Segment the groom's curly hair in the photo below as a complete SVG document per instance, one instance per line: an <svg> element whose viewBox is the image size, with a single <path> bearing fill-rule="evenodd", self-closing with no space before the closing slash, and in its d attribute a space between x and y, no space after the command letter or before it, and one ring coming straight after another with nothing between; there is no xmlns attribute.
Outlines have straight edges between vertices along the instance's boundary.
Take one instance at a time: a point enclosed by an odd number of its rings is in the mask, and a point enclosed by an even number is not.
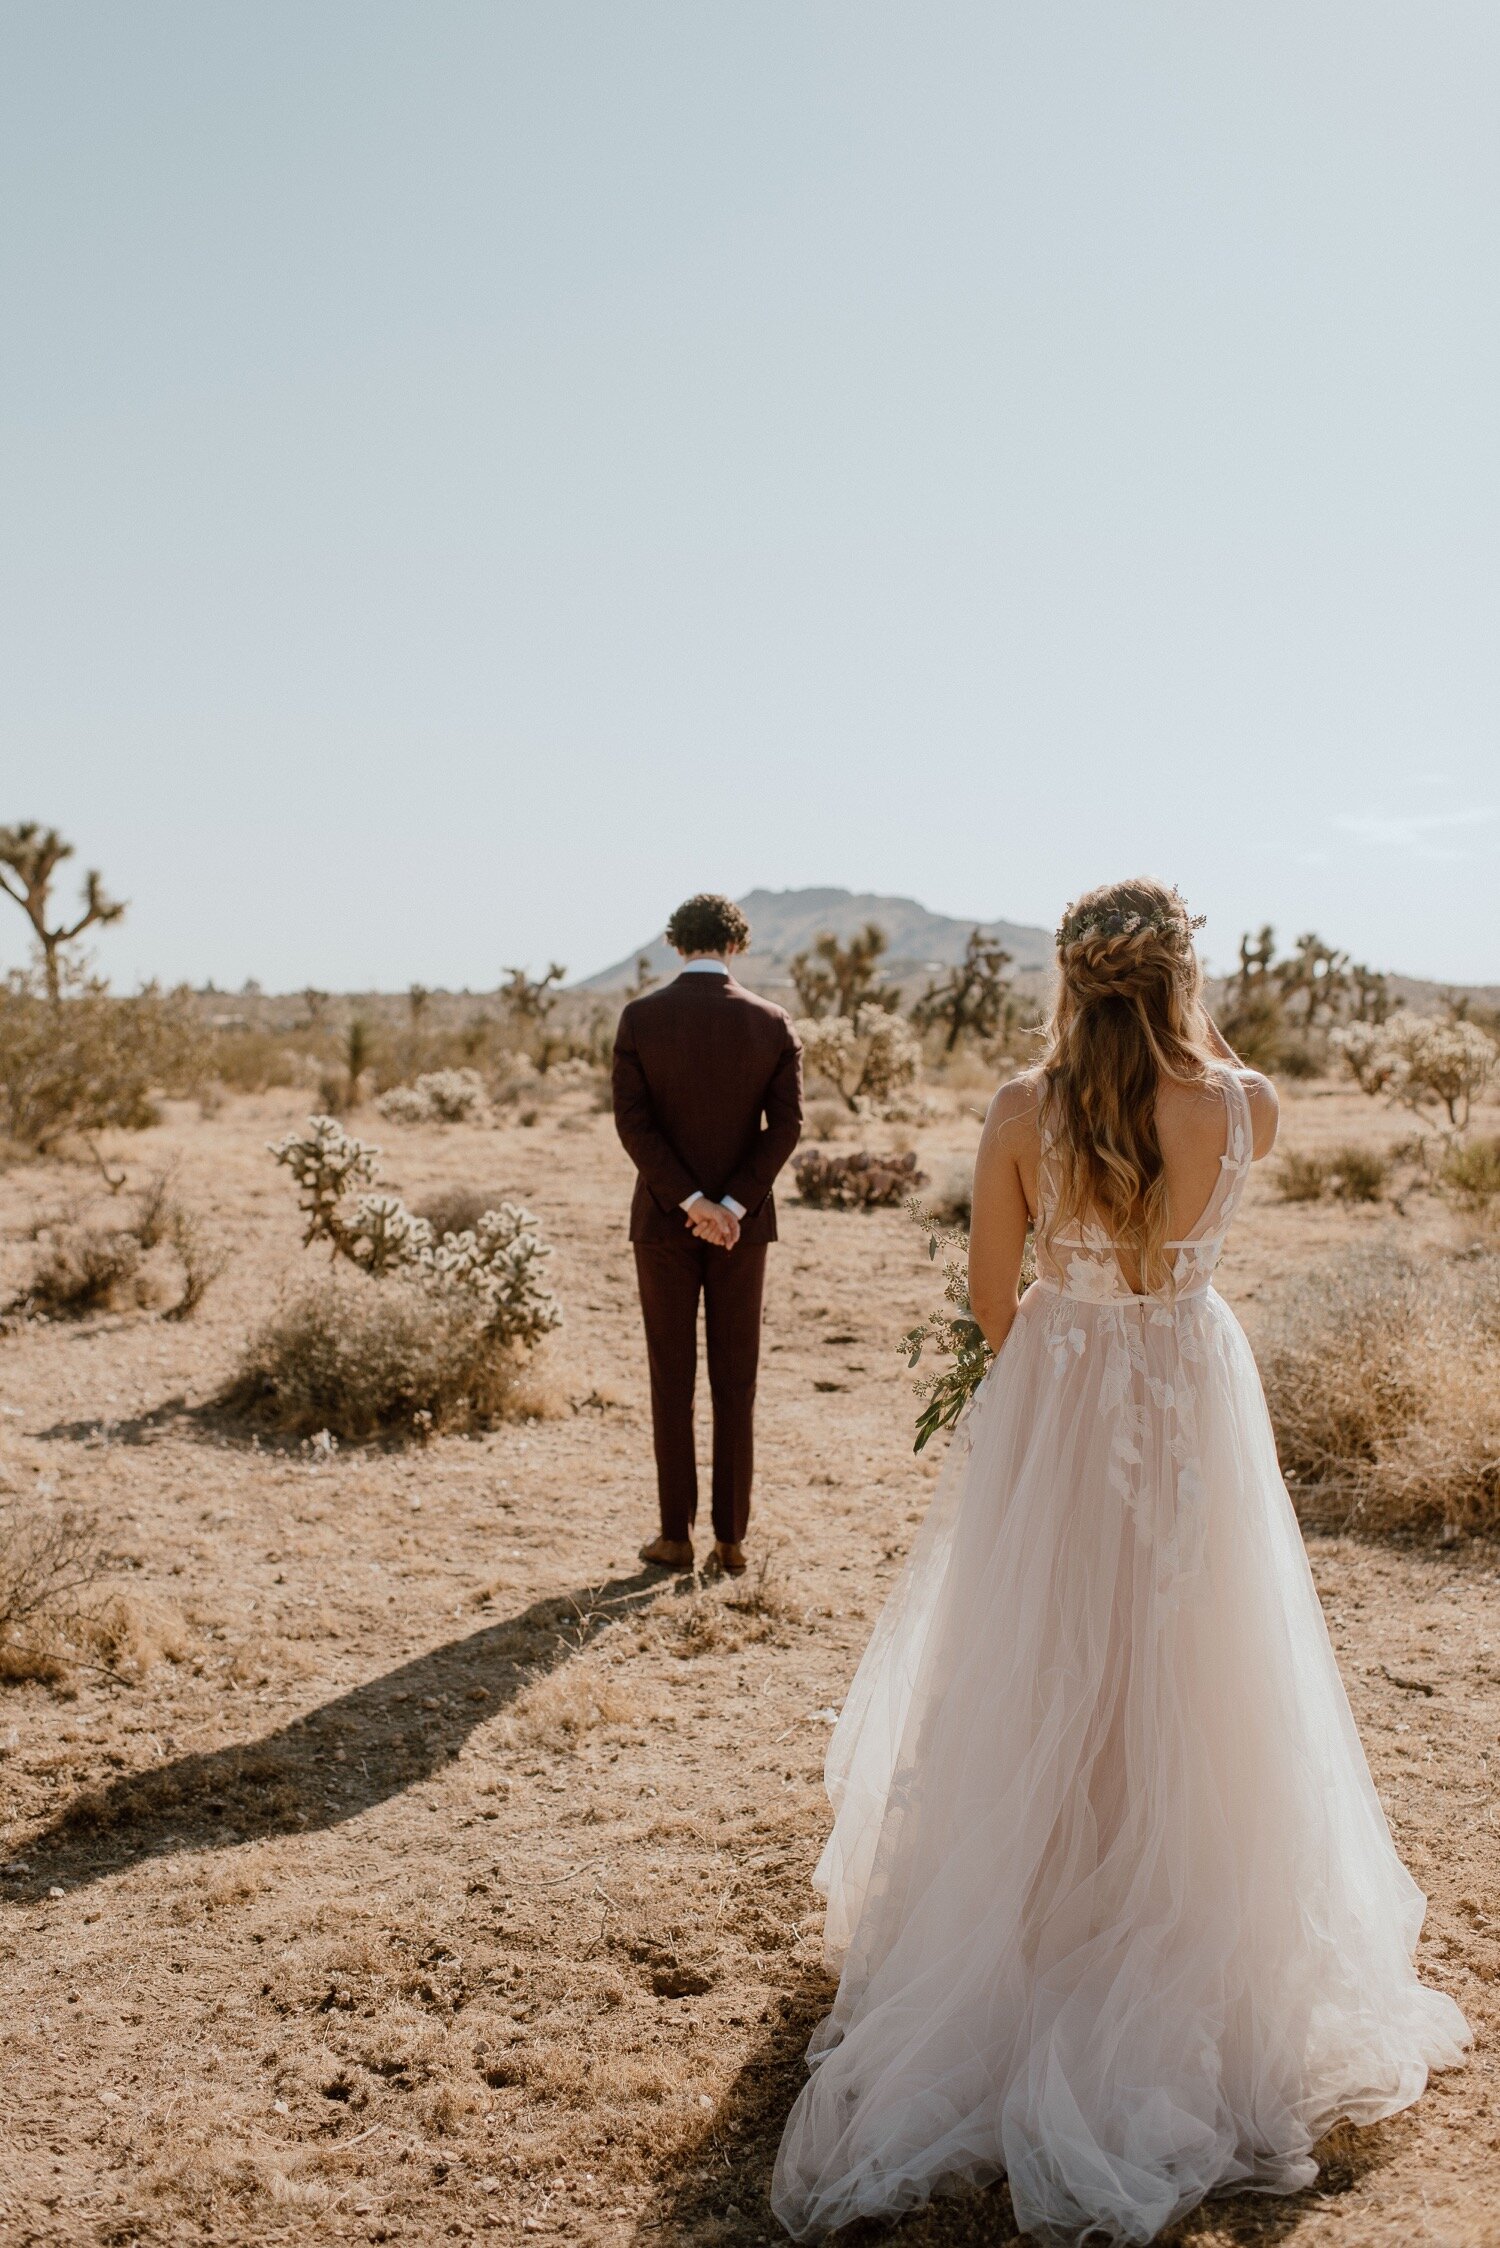
<svg viewBox="0 0 1500 2248"><path fill-rule="evenodd" d="M665 934L669 944L681 954L742 952L748 946L751 933L749 922L739 906L726 897L711 893L698 893L678 907L667 923Z"/></svg>

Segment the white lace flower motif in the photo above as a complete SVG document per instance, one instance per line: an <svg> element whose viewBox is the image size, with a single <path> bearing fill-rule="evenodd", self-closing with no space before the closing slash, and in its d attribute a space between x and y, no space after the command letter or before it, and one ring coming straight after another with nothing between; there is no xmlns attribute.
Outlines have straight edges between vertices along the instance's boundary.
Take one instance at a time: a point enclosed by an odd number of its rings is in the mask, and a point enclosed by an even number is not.
<svg viewBox="0 0 1500 2248"><path fill-rule="evenodd" d="M1086 1348L1087 1336L1082 1328L1075 1326L1069 1329L1057 1329L1049 1333L1047 1339L1053 1358L1054 1374L1060 1377L1065 1369L1070 1350L1074 1356L1081 1356Z"/></svg>
<svg viewBox="0 0 1500 2248"><path fill-rule="evenodd" d="M1118 1274L1113 1264L1078 1253L1070 1257L1066 1271L1065 1293L1078 1300L1094 1304L1103 1304L1115 1301L1120 1293Z"/></svg>

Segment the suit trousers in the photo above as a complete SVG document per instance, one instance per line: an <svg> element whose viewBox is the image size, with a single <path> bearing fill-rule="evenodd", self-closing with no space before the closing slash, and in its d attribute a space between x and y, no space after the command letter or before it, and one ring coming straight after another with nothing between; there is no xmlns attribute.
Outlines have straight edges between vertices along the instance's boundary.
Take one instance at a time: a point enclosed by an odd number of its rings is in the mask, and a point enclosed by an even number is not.
<svg viewBox="0 0 1500 2248"><path fill-rule="evenodd" d="M699 1297L704 1301L708 1373L713 1416L711 1504L714 1536L722 1542L740 1542L748 1521L753 1471L753 1422L759 1351L766 1245L741 1242L728 1251L698 1239L684 1226L681 1238L634 1244L649 1364L654 1444L663 1537L686 1540L697 1515L698 1486L693 1417Z"/></svg>

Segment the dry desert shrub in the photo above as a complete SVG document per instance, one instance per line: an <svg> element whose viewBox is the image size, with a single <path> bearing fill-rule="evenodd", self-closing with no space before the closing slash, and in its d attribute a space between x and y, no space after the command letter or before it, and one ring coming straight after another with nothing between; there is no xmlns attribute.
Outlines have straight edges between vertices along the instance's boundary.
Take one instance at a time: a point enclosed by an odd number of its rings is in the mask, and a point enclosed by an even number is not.
<svg viewBox="0 0 1500 2248"><path fill-rule="evenodd" d="M185 1660L192 1650L192 1637L180 1612L171 1603L129 1590L115 1591L79 1616L77 1627L80 1646L111 1670L128 1677L139 1677L164 1660L173 1664Z"/></svg>
<svg viewBox="0 0 1500 2248"><path fill-rule="evenodd" d="M974 1163L971 1158L954 1156L938 1159L923 1198L923 1208L937 1230L954 1229L967 1232L971 1223Z"/></svg>
<svg viewBox="0 0 1500 2248"><path fill-rule="evenodd" d="M317 1057L289 1043L285 1033L248 1024L209 1029L207 1050L212 1080L230 1091L256 1093L275 1087L310 1086L318 1082L320 1073Z"/></svg>
<svg viewBox="0 0 1500 2248"><path fill-rule="evenodd" d="M1336 1148L1328 1159L1328 1184L1332 1195L1347 1203L1372 1203L1382 1200L1392 1169L1391 1159L1380 1150L1355 1142L1348 1142Z"/></svg>
<svg viewBox="0 0 1500 2248"><path fill-rule="evenodd" d="M189 1635L180 1615L170 1605L129 1590L100 1591L111 1567L92 1517L78 1509L11 1500L0 1503L0 1680L64 1684L79 1665L139 1678L161 1660L180 1661L189 1651Z"/></svg>
<svg viewBox="0 0 1500 2248"><path fill-rule="evenodd" d="M1391 1175L1393 1157L1361 1143L1349 1142L1322 1156L1289 1150L1279 1158L1272 1172L1272 1185L1280 1200L1293 1203L1318 1201L1327 1193L1346 1203L1373 1203L1382 1199Z"/></svg>
<svg viewBox="0 0 1500 2248"><path fill-rule="evenodd" d="M1500 1137L1475 1136L1465 1144L1456 1145L1446 1152L1439 1174L1440 1182L1462 1208L1484 1217L1489 1216L1500 1197Z"/></svg>
<svg viewBox="0 0 1500 2248"><path fill-rule="evenodd" d="M80 1612L80 1598L102 1578L106 1566L93 1518L73 1508L52 1509L8 1499L0 1503L0 1677L9 1680L37 1679L54 1682L65 1676Z"/></svg>
<svg viewBox="0 0 1500 2248"><path fill-rule="evenodd" d="M475 1230L482 1218L501 1208L510 1197L500 1187L484 1190L458 1185L451 1185L437 1189L414 1205L414 1214L427 1223L435 1240Z"/></svg>
<svg viewBox="0 0 1500 2248"><path fill-rule="evenodd" d="M881 1155L864 1150L831 1156L810 1148L796 1160L795 1175L800 1199L817 1208L849 1210L899 1206L926 1180L918 1168L916 1153Z"/></svg>
<svg viewBox="0 0 1500 2248"><path fill-rule="evenodd" d="M1283 1294L1258 1357L1282 1463L1303 1511L1381 1531L1437 1531L1448 1534L1493 1530L1500 1522L1500 1257L1484 1255L1421 1263L1388 1249L1351 1252L1296 1281Z"/></svg>
<svg viewBox="0 0 1500 2248"><path fill-rule="evenodd" d="M59 998L50 999L38 978L15 971L0 981L0 1132L32 1153L46 1154L71 1137L86 1137L109 1128L140 1129L157 1122L156 1095L194 1091L206 1073L204 1040L187 995L147 989L128 998L114 995L93 979L65 974Z"/></svg>
<svg viewBox="0 0 1500 2248"><path fill-rule="evenodd" d="M301 1290L261 1326L246 1347L237 1376L222 1400L229 1409L290 1434L310 1435L325 1430L345 1441L459 1430L538 1410L515 1350L491 1331L481 1298L464 1292L438 1293L400 1277L378 1282L332 1275Z"/></svg>
<svg viewBox="0 0 1500 2248"><path fill-rule="evenodd" d="M100 1311L167 1305L164 1316L175 1321L191 1316L228 1261L227 1252L213 1241L199 1215L177 1199L170 1173L157 1174L115 1215L115 1205L109 1205L115 1223L101 1224L70 1215L36 1226L39 1251L31 1278L12 1308L28 1316L58 1320L85 1317ZM147 1266L149 1253L165 1248L173 1252L180 1270L175 1299L160 1260Z"/></svg>
<svg viewBox="0 0 1500 2248"><path fill-rule="evenodd" d="M816 1100L806 1108L804 1124L806 1138L826 1143L839 1137L848 1126L848 1112L842 1105L828 1100Z"/></svg>
<svg viewBox="0 0 1500 2248"><path fill-rule="evenodd" d="M26 1310L36 1316L53 1319L80 1318L95 1312L137 1303L143 1245L133 1230L64 1223L51 1229L21 1301Z"/></svg>
<svg viewBox="0 0 1500 2248"><path fill-rule="evenodd" d="M1327 1166L1321 1157L1287 1149L1278 1159L1271 1172L1271 1184L1279 1199L1291 1203L1313 1202L1321 1199L1327 1188Z"/></svg>

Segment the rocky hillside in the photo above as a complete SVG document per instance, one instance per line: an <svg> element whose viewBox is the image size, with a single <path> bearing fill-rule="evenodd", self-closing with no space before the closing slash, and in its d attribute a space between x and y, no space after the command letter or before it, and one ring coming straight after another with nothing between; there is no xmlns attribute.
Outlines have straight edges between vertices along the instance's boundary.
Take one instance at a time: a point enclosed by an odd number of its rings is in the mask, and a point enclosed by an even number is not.
<svg viewBox="0 0 1500 2248"><path fill-rule="evenodd" d="M755 889L739 901L752 927L752 947L737 972L751 987L774 994L791 989L787 963L818 936L829 931L844 940L872 920L885 931L889 942L886 969L889 980L917 988L931 972L959 961L974 922L934 913L912 899L830 887L777 891ZM659 933L622 960L581 981L575 989L603 993L623 987L632 980L642 953L658 978L674 970L676 958ZM1003 943L1019 970L1043 970L1051 958L1052 937L1045 929L993 919L980 925Z"/></svg>

